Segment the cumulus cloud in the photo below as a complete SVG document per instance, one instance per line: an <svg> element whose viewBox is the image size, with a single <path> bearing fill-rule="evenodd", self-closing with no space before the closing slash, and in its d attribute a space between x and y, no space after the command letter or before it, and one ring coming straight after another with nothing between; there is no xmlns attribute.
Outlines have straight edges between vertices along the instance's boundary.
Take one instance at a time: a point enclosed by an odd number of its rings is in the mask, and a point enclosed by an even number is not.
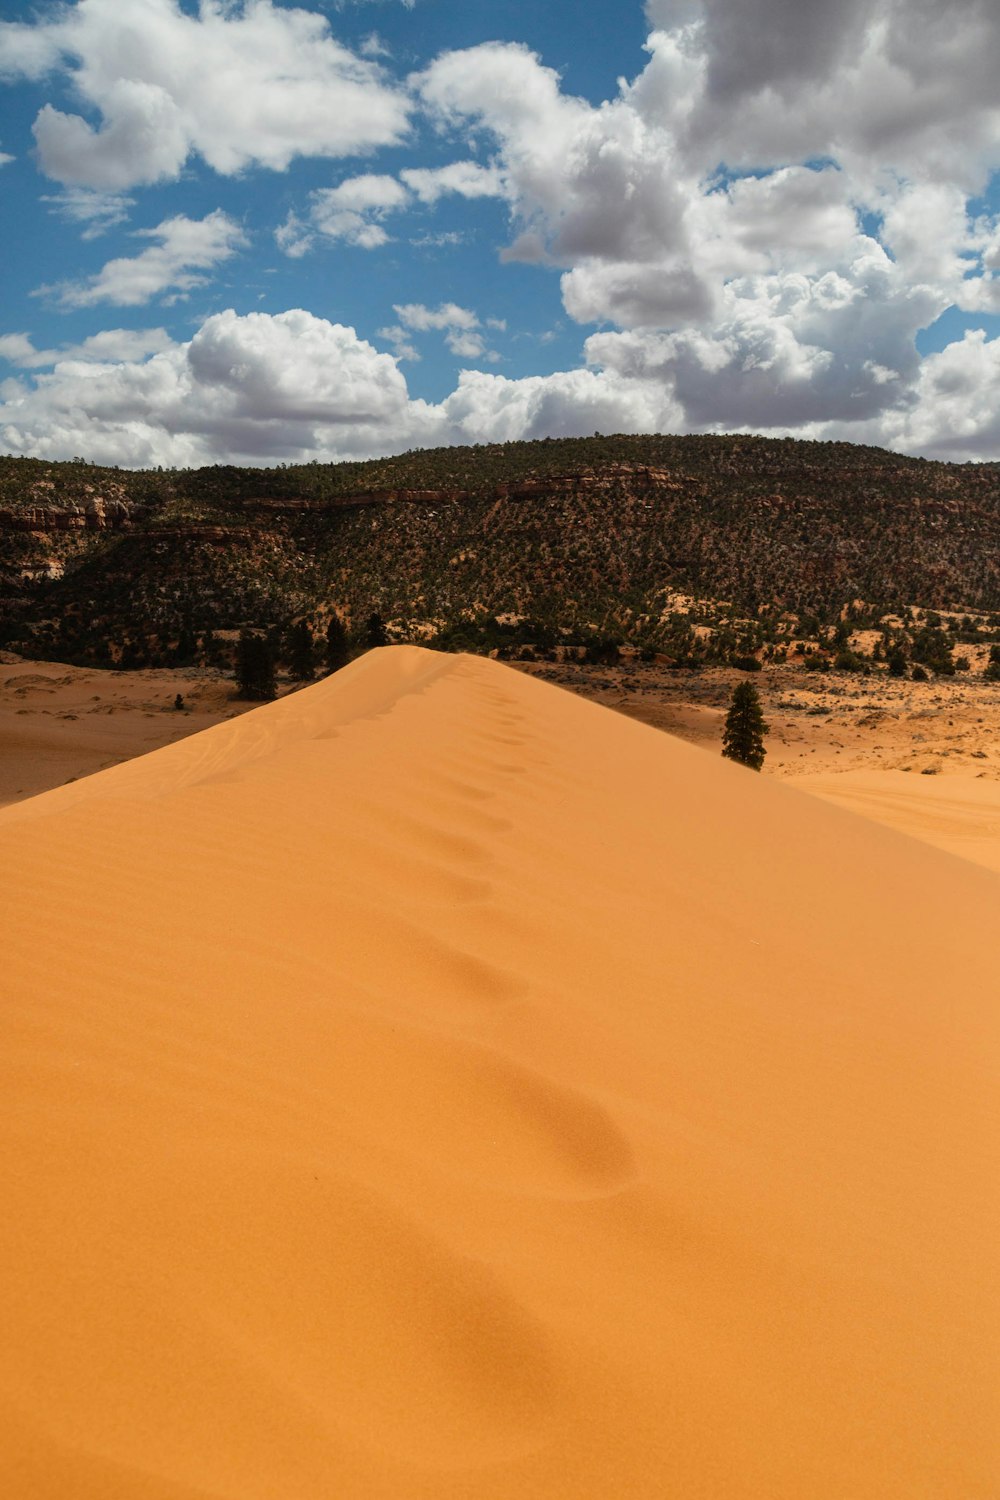
<svg viewBox="0 0 1000 1500"><path fill-rule="evenodd" d="M599 107L565 93L557 74L524 46L495 42L440 55L412 82L441 129L478 136L494 154L491 168L511 209L512 237L504 258L558 266L565 309L578 324L607 325L585 345L598 370L658 387L677 405L683 427L780 426L804 430L821 420L885 432L912 446L912 433L931 430L941 394L924 383L914 337L951 305L972 312L1000 310L1000 231L997 221L970 216L970 204L1000 165L1000 113L993 81L1000 61L1000 24L988 0L961 0L947 8L925 0L833 0L820 8L791 0L647 0L649 60L638 76ZM963 368L988 369L984 359L963 349Z"/></svg>
<svg viewBox="0 0 1000 1500"><path fill-rule="evenodd" d="M174 344L148 358L99 363L67 357L31 381L8 382L0 412L0 440L9 451L67 457L83 451L96 461L137 465L359 458L422 446L560 434L581 436L594 430L653 431L674 424L678 410L653 383L632 381L613 371L580 370L513 381L479 371L463 371L455 390L437 406L412 398L394 357L378 352L352 329L298 311L240 316L230 311L208 318L188 344Z"/></svg>
<svg viewBox="0 0 1000 1500"><path fill-rule="evenodd" d="M293 258L302 255L314 245L318 237L371 250L385 244L390 238L382 223L386 215L402 207L408 200L407 190L395 178L386 175L365 174L345 180L337 188L316 190L311 194L308 215L305 221L292 212L277 232L276 238L280 248Z"/></svg>
<svg viewBox="0 0 1000 1500"><path fill-rule="evenodd" d="M360 456L370 451L390 451L396 434L419 433L422 403L409 401L404 378L391 356L378 353L352 330L302 311L241 317L230 311L208 318L188 344L176 344L142 362L86 363L67 360L10 395L0 410L2 441L10 451L70 456L83 450L96 460L134 465L207 463L223 458L251 462L315 456Z"/></svg>
<svg viewBox="0 0 1000 1500"><path fill-rule="evenodd" d="M134 466L356 459L425 446L612 432L649 432L721 426L860 440L958 459L986 457L1000 449L1000 418L993 396L1000 378L1000 342L974 331L907 374L909 395L904 404L889 398L871 415L872 393L902 380L902 373L859 359L852 365L761 317L733 319L727 336L643 332L594 334L587 343L589 367L513 380L475 369L461 372L455 389L437 405L412 398L394 356L378 352L352 329L298 310L277 315L222 313L209 318L186 345L171 343L159 329L136 333L118 330L62 351L37 351L25 335L5 335L0 351L25 368L53 368L5 382L0 407L0 442L8 451L62 457L85 451L93 460ZM784 305L825 301L825 294L803 287L769 290ZM719 400L733 407L725 422L715 421ZM785 405L775 402L776 385L785 386ZM816 381L826 384L823 399L815 397Z"/></svg>
<svg viewBox="0 0 1000 1500"><path fill-rule="evenodd" d="M445 333L445 346L459 358L479 360L490 363L497 363L500 357L495 351L488 348L486 338L479 330L481 326L479 317L472 311L453 303L446 303L434 309L418 303L393 306L402 326L397 330L382 330L386 336L400 335L396 350L406 348L409 358L416 352L405 342L405 330L424 332L433 330ZM488 319L487 326L500 332L507 328L504 320Z"/></svg>
<svg viewBox="0 0 1000 1500"><path fill-rule="evenodd" d="M1000 53L1000 34L991 0L957 0L944 7L935 0L832 0L822 5L799 4L797 0L647 0L646 14L658 33L651 39L654 52L679 42L700 73L700 82L683 127L685 150L705 168L722 159L733 165L773 163L830 154L861 169L889 161L908 176L930 175L981 185L994 157L997 135L995 79Z"/></svg>
<svg viewBox="0 0 1000 1500"><path fill-rule="evenodd" d="M492 363L498 358L493 351L488 351L483 334L453 330L446 334L445 342L450 352L463 359L487 359Z"/></svg>
<svg viewBox="0 0 1000 1500"><path fill-rule="evenodd" d="M598 109L562 92L558 75L520 44L491 43L443 55L414 81L425 104L445 125L472 124L491 133L499 149L498 166L521 231L515 253L519 258L571 263L589 256L613 258L667 253L683 244L683 201L673 187L670 141L664 134L653 139L636 111L619 101Z"/></svg>
<svg viewBox="0 0 1000 1500"><path fill-rule="evenodd" d="M675 429L681 412L661 388L621 379L616 373L580 369L514 380L480 371L462 371L456 390L437 408L446 420L451 442L499 442L555 436L586 436L597 430L607 432L654 432Z"/></svg>
<svg viewBox="0 0 1000 1500"><path fill-rule="evenodd" d="M45 104L33 126L40 162L47 175L65 184L115 191L177 177L191 154L198 154L217 172L229 175L255 165L283 171L296 156L342 157L397 143L407 131L409 105L404 91L392 84L375 61L357 56L333 38L326 18L304 9L279 6L268 0L201 0L197 17L186 13L175 0L142 0L142 4L121 4L119 0L79 0L36 22L0 23L0 52L6 77L41 78L54 71L65 75L86 106L101 116L96 130L85 117Z"/></svg>
<svg viewBox="0 0 1000 1500"><path fill-rule="evenodd" d="M125 187L174 175L195 151L219 171L286 164L297 154L336 154L403 140L410 110L422 108L457 158L446 165L359 174L313 194L277 231L278 245L294 258L322 241L378 250L405 212L426 214L447 196L504 202L511 226L501 257L557 270L565 312L586 331L585 367L528 382L468 371L448 400L431 407L404 397L378 434L359 420L351 437L333 422L293 431L279 413L276 439L298 453L357 453L407 443L551 431L745 428L852 436L913 450L981 454L999 440L988 409L997 356L994 342L974 335L921 362L915 336L953 306L974 314L1000 311L1000 218L979 199L1000 163L1000 25L992 0L830 0L646 0L650 31L644 67L599 106L567 93L558 74L525 46L497 41L442 54L410 79L405 94L371 60L345 52L318 15L267 0L203 0L195 18L171 0L122 6L109 0L76 0L37 25L8 24L0 34L9 73L38 78L67 71L100 129L50 107L35 122L44 167L95 196L74 200L87 233L126 208ZM238 246L223 237L201 262L158 231L157 244L62 293L75 304L179 294ZM394 325L380 330L395 354L355 353L360 361L416 359L421 336L437 333L459 359L489 361L488 324L467 308L400 301ZM164 350L107 377L86 360L68 361L15 398L33 412L86 363L91 394L106 380L132 389L176 366L213 411L195 355ZM184 439L210 453L244 451L225 444L260 441L270 417L197 435L181 401L179 426L164 437L152 416L140 419L172 451ZM280 335L271 323L254 326L265 346ZM252 332L239 320L230 337L241 345ZM455 230L412 243L451 243Z"/></svg>
<svg viewBox="0 0 1000 1500"><path fill-rule="evenodd" d="M199 221L179 216L164 221L154 229L136 231L136 236L159 241L134 257L112 259L95 275L80 282L66 282L41 288L34 295L50 295L66 308L88 307L107 302L120 306L140 305L168 294L174 299L205 283L208 278L201 273L227 260L248 242L240 226L219 209Z"/></svg>

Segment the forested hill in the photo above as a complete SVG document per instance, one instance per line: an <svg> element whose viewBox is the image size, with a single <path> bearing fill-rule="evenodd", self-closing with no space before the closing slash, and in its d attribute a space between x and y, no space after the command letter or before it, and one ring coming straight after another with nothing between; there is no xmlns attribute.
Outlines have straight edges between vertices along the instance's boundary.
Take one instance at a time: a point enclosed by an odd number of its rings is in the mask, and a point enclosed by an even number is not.
<svg viewBox="0 0 1000 1500"><path fill-rule="evenodd" d="M771 637L782 614L834 621L847 605L872 619L914 603L933 610L1000 611L1000 465L946 465L859 446L744 437L595 437L419 451L369 463L133 472L74 462L0 458L0 642L31 655L134 664L202 658L222 633L250 626L280 634L305 615L320 629L334 610L351 629L378 611L395 637L477 644L506 628L563 639L596 633L680 655L732 646L736 630L741 650Z"/></svg>

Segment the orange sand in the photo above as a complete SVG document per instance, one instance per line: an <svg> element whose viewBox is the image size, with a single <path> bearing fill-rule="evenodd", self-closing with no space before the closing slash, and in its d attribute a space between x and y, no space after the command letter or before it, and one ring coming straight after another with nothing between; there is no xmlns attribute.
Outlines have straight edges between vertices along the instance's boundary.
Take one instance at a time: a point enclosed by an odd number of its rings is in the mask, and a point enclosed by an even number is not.
<svg viewBox="0 0 1000 1500"><path fill-rule="evenodd" d="M868 770L789 777L791 784L859 814L903 831L949 852L1000 872L1000 782L965 775L929 776L915 775L895 770Z"/></svg>
<svg viewBox="0 0 1000 1500"><path fill-rule="evenodd" d="M6 1303L0 1358L0 1473L15 1500L967 1500L1000 1494L997 877L489 661L396 648L374 652L318 686L167 748L0 812L5 976L0 1274Z"/></svg>

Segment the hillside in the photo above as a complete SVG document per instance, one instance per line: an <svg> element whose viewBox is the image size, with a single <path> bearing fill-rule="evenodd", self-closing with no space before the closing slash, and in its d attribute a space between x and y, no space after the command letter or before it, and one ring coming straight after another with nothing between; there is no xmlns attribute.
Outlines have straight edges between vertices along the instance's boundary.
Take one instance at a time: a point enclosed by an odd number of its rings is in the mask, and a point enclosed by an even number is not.
<svg viewBox="0 0 1000 1500"><path fill-rule="evenodd" d="M373 611L389 621L394 638L488 649L518 639L549 648L563 641L623 640L684 660L727 660L836 621L848 605L867 624L912 606L986 614L1000 610L1000 465L943 465L862 447L741 437L596 437L420 452L365 464L139 473L25 459L0 459L0 642L26 654L89 663L145 665L226 659L225 633L247 626L271 632L278 643L292 621L306 615L319 633L334 610L356 631Z"/></svg>
<svg viewBox="0 0 1000 1500"><path fill-rule="evenodd" d="M996 1118L995 877L493 663L399 648L373 653L318 686L148 756L0 812L7 983L0 1250L7 1314L0 1363L0 1464L17 1500L91 1500L114 1493L154 1500L256 1500L342 1494L361 1500L578 1500L806 1496L813 1500L992 1496L997 1470Z"/></svg>

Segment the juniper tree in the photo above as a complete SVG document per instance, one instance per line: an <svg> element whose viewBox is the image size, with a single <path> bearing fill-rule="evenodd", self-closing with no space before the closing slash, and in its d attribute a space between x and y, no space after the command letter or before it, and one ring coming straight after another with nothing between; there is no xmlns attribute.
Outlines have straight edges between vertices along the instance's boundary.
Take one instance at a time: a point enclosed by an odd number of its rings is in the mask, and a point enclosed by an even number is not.
<svg viewBox="0 0 1000 1500"><path fill-rule="evenodd" d="M237 692L239 697L259 701L271 701L276 695L274 660L270 644L266 637L254 631L243 630L239 638L237 660Z"/></svg>
<svg viewBox="0 0 1000 1500"><path fill-rule="evenodd" d="M757 771L761 770L766 753L763 740L769 726L764 721L758 692L750 682L744 681L734 688L724 728L722 755Z"/></svg>
<svg viewBox="0 0 1000 1500"><path fill-rule="evenodd" d="M306 619L302 618L291 627L288 638L289 665L292 676L300 681L311 681L314 675L314 639L311 627Z"/></svg>
<svg viewBox="0 0 1000 1500"><path fill-rule="evenodd" d="M375 611L368 619L365 634L365 643L370 648L382 647L389 644L389 640L382 617Z"/></svg>
<svg viewBox="0 0 1000 1500"><path fill-rule="evenodd" d="M350 658L350 652L347 634L339 616L334 613L329 622L326 633L326 665L328 672L334 672L346 665Z"/></svg>

